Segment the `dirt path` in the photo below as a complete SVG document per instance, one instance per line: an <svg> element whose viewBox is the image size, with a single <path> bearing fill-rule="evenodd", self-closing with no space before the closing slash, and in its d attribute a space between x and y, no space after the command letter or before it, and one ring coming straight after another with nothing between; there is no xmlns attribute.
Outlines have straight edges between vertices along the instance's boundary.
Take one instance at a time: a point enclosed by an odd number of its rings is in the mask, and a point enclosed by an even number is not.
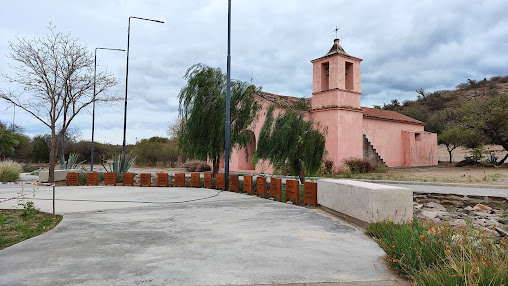
<svg viewBox="0 0 508 286"><path fill-rule="evenodd" d="M494 185L508 185L508 167L505 166L501 167L451 167L443 165L442 166L413 168L405 168L389 169L384 173L372 173L359 175L354 177L367 179L382 180L409 181L428 182L460 183L464 183Z"/></svg>

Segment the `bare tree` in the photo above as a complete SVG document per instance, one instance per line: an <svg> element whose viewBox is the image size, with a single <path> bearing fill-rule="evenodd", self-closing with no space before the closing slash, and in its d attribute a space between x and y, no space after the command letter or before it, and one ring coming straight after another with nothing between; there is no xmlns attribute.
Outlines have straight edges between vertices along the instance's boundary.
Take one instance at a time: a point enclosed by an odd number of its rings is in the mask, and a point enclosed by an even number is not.
<svg viewBox="0 0 508 286"><path fill-rule="evenodd" d="M110 88L118 84L113 75L105 72L98 72L96 79L96 93L93 95L94 77L94 58L92 53L88 51L86 46L79 45L78 40L70 37L70 33L66 34L56 31L55 26L50 23L48 27L49 33L45 37L29 39L18 36L15 43L9 41L10 54L6 56L15 62L9 67L13 70L13 74L2 74L5 81L16 88L5 91L0 89L0 97L26 111L51 129L50 163L49 170L49 181L54 182L54 170L62 137L65 133L71 122L79 112L93 102L105 102L118 100L122 98L109 95L105 92Z"/></svg>

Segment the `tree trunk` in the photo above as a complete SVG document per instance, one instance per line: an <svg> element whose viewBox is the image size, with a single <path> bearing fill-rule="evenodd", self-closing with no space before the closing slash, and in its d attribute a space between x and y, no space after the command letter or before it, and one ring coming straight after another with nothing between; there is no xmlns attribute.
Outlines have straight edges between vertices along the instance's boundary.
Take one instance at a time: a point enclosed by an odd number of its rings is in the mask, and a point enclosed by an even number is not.
<svg viewBox="0 0 508 286"><path fill-rule="evenodd" d="M299 181L300 179L301 184L304 184L305 180L305 177L303 167L300 161L297 161L295 165L297 173L298 173Z"/></svg>
<svg viewBox="0 0 508 286"><path fill-rule="evenodd" d="M503 159L497 163L498 166L502 165L506 160L507 158L508 160L508 152Z"/></svg>
<svg viewBox="0 0 508 286"><path fill-rule="evenodd" d="M449 163L452 163L452 150L448 150L449 156Z"/></svg>
<svg viewBox="0 0 508 286"><path fill-rule="evenodd" d="M48 182L50 183L54 183L54 177L56 161L58 150L57 137L53 130L51 138L51 142L49 158L49 173Z"/></svg>
<svg viewBox="0 0 508 286"><path fill-rule="evenodd" d="M213 168L213 172L212 176L215 177L216 173L217 174L219 170L220 160L220 158L215 158L212 160Z"/></svg>

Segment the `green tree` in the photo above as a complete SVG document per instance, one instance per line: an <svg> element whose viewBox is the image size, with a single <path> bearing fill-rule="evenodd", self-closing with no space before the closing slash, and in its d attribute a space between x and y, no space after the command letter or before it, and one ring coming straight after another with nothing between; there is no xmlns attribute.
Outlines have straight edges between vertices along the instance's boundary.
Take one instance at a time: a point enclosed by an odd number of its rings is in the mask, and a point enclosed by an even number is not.
<svg viewBox="0 0 508 286"><path fill-rule="evenodd" d="M139 142L136 145L134 152L136 155L136 159L138 164L146 164L156 166L158 161L164 161L166 145L169 141L169 138L159 137L152 137L149 139L143 139Z"/></svg>
<svg viewBox="0 0 508 286"><path fill-rule="evenodd" d="M184 77L187 81L187 85L181 89L179 96L181 129L180 127L179 147L188 157L203 160L210 160L213 165L213 174L218 172L220 160L224 157L225 147L226 84L226 75L218 68L212 68L201 64L197 64L188 69ZM254 124L260 106L254 98L256 90L255 86L234 79L231 83L231 147L247 146L253 139L245 131Z"/></svg>
<svg viewBox="0 0 508 286"><path fill-rule="evenodd" d="M476 132L485 138L487 144L492 144L501 145L508 152L508 94L503 94L492 97L480 98L475 102L466 104L462 107L464 123L475 132ZM498 162L498 165L503 164L508 157L507 153L504 158Z"/></svg>
<svg viewBox="0 0 508 286"><path fill-rule="evenodd" d="M310 119L305 118L305 112L293 109L287 109L274 118L274 107L272 104L267 111L266 118L259 135L258 143L256 153L256 158L259 159L269 160L270 164L276 169L280 169L289 163L292 173L298 175L301 183L305 183L305 174L310 175L315 173L320 169L325 151L325 134L316 127L314 122Z"/></svg>
<svg viewBox="0 0 508 286"><path fill-rule="evenodd" d="M401 110L401 106L400 102L396 99L392 99L390 104L386 104L384 102L383 105L382 109L387 110L395 111L399 111Z"/></svg>
<svg viewBox="0 0 508 286"><path fill-rule="evenodd" d="M49 157L51 140L51 136L48 134L44 135L39 135L35 136L32 140L32 158L33 162L41 162L48 163L49 161Z"/></svg>
<svg viewBox="0 0 508 286"><path fill-rule="evenodd" d="M9 154L14 154L15 150L15 147L20 143L19 136L9 131L4 127L3 127L1 128L0 129L0 154L5 160L5 156Z"/></svg>
<svg viewBox="0 0 508 286"><path fill-rule="evenodd" d="M31 139L27 135L17 132L16 133L17 137L18 136L19 145L15 148L14 156L13 157L19 162L31 162L31 156L32 158L31 149Z"/></svg>
<svg viewBox="0 0 508 286"><path fill-rule="evenodd" d="M446 147L449 154L449 162L452 163L452 152L457 148L463 145L464 145L464 138L465 133L463 129L456 127L446 128L442 133L441 132L438 136L438 144L442 144Z"/></svg>
<svg viewBox="0 0 508 286"><path fill-rule="evenodd" d="M77 39L70 38L70 34L65 34L55 31L55 27L49 24L49 34L41 38L28 39L24 37L18 37L16 43L8 42L11 53L7 56L14 62L11 66L13 73L4 75L5 81L15 87L8 91L0 90L0 98L22 109L47 126L50 130L51 140L49 162L49 182L54 182L54 171L62 136L65 134L70 124L80 111L94 102L108 102L122 99L121 97L109 96L105 93L109 88L117 85L117 81L112 74L99 71L94 81L94 56L86 47L79 44ZM93 93L94 82L96 83L96 94Z"/></svg>

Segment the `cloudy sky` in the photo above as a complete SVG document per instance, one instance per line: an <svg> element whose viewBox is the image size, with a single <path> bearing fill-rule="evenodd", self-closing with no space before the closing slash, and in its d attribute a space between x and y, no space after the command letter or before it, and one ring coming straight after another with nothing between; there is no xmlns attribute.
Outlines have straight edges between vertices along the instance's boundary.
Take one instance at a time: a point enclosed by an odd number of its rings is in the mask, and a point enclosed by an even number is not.
<svg viewBox="0 0 508 286"><path fill-rule="evenodd" d="M312 66L310 61L327 53L335 37L334 27L338 26L342 46L350 55L362 58L362 106L382 105L395 98L401 101L416 98L416 89L422 88L428 91L451 89L468 78L477 79L508 74L508 0L478 1L413 1L265 0L232 0L232 78L249 81L271 93L310 98L312 89ZM133 16L162 20L164 24L135 20L131 21L129 68L129 89L127 143L153 136L167 136L167 127L176 121L178 113L178 93L185 83L183 76L191 64L202 63L226 70L227 40L227 0L164 1L160 0L81 0L9 1L3 0L0 11L0 71L9 74L8 41L16 41L16 35L35 37L46 36L48 23L52 22L60 32L69 32L92 52L96 47L119 48L126 49L128 17ZM95 141L122 144L123 102L96 107ZM98 53L99 69L106 69L116 76L121 84L110 92L123 96L125 88L125 52L100 51ZM15 123L22 126L29 135L48 133L49 129L24 112L16 109ZM78 131L82 139L91 140L91 110L84 110L70 126ZM13 119L13 107L0 100L0 121L10 124ZM13 88L4 82L0 82L0 89Z"/></svg>

